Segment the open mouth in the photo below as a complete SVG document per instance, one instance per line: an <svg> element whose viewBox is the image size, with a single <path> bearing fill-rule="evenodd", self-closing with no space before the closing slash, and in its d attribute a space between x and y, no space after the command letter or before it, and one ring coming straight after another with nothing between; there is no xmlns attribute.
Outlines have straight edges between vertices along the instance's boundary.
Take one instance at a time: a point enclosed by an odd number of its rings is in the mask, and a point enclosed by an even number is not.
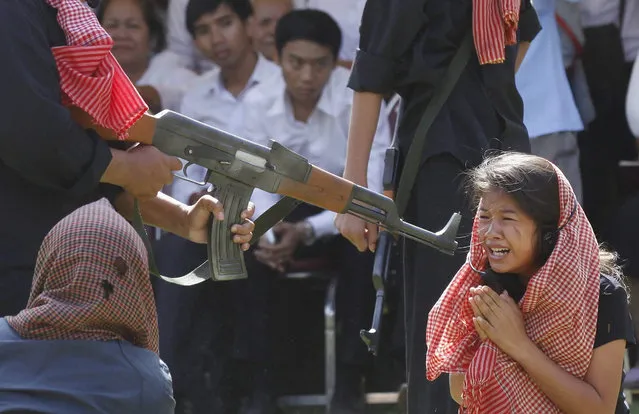
<svg viewBox="0 0 639 414"><path fill-rule="evenodd" d="M501 258L507 255L510 251L510 249L506 248L488 248L490 255L495 258Z"/></svg>

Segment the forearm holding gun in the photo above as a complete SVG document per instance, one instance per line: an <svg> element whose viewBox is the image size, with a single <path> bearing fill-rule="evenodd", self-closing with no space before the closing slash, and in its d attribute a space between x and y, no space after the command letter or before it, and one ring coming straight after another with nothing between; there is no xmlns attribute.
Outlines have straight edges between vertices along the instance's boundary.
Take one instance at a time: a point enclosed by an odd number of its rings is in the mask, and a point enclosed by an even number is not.
<svg viewBox="0 0 639 414"><path fill-rule="evenodd" d="M188 161L184 168L184 178L188 180L188 167L194 163L208 169L204 182L199 185L213 184L216 190L216 196L224 205L225 221L212 220L209 235L209 259L210 273L205 276L201 265L199 281L177 282L184 285L197 283L209 277L215 280L233 280L247 277L242 251L238 245L232 242L230 227L240 221L241 211L245 209L255 188L289 197L336 213L349 213L380 226L395 235L401 235L445 252L453 251L457 244L455 238L460 219L459 214L454 214L444 229L434 233L402 221L392 199L351 182L312 165L305 158L274 141L268 147L257 144L169 110L165 110L155 115L146 114L129 131L129 140L156 147L165 154L182 158ZM95 126L89 115L74 108L72 112L74 119L86 128L94 129L104 139L113 140L117 139L113 131Z"/></svg>

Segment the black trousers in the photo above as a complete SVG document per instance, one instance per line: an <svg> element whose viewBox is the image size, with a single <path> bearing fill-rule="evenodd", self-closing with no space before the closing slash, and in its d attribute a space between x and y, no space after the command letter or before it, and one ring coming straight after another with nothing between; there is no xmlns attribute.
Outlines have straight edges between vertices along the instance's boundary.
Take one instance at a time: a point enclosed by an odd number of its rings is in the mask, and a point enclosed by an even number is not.
<svg viewBox="0 0 639 414"><path fill-rule="evenodd" d="M460 162L451 155L445 154L429 158L421 165L405 216L409 222L432 231L437 231L445 225L453 212L461 212L462 222L458 235L459 248L454 256L449 256L421 244L406 240L404 252L404 317L407 381L408 385L407 406L409 414L431 413L446 414L457 413L458 407L450 395L447 374L430 383L426 378L425 369L426 342L425 336L428 313L463 263L468 249L473 217L467 200L461 188L464 168Z"/></svg>
<svg viewBox="0 0 639 414"><path fill-rule="evenodd" d="M596 117L579 136L580 160L582 175L584 209L595 231L600 236L608 224L609 218L622 201L618 161L636 159L637 153L635 142L626 120L625 102L632 66L632 62L626 62L618 29L615 24L585 29L586 43L583 58L584 68L590 93L596 113Z"/></svg>

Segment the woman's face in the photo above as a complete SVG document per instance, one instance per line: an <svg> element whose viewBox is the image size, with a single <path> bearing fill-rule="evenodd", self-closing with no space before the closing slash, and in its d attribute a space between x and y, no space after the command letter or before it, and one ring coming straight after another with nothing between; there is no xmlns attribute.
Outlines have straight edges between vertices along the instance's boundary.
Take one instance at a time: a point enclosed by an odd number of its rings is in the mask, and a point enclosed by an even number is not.
<svg viewBox="0 0 639 414"><path fill-rule="evenodd" d="M497 190L484 194L479 205L479 239L487 255L490 266L497 273L515 273L522 276L530 277L537 269L535 264L537 239L537 226L532 218L528 216L510 196L501 190Z"/></svg>
<svg viewBox="0 0 639 414"><path fill-rule="evenodd" d="M114 41L112 52L115 57L123 68L134 66L143 66L147 64L150 56L150 39L149 28L145 21L142 11L137 0L111 0L104 13L102 25Z"/></svg>

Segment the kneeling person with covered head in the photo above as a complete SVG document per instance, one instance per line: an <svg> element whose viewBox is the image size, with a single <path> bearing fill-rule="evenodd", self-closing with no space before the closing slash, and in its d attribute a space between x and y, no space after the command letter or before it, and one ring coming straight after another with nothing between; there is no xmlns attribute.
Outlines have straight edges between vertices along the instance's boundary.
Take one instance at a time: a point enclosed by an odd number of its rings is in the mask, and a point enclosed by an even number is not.
<svg viewBox="0 0 639 414"><path fill-rule="evenodd" d="M460 412L477 413L630 413L621 391L624 351L627 343L634 341L622 273L615 263L615 255L599 247L593 231L568 182L558 168L544 158L516 153L506 153L486 160L470 173L470 188L478 203L468 258L429 314L427 330L427 379L433 380L445 372L450 374L451 396L461 405Z"/></svg>
<svg viewBox="0 0 639 414"><path fill-rule="evenodd" d="M170 374L158 355L158 325L153 293L148 273L147 252L141 238L122 216L115 211L107 199L102 199L76 210L64 218L48 233L39 251L30 297L26 308L16 315L0 319L0 412L77 413L174 413L174 404Z"/></svg>

